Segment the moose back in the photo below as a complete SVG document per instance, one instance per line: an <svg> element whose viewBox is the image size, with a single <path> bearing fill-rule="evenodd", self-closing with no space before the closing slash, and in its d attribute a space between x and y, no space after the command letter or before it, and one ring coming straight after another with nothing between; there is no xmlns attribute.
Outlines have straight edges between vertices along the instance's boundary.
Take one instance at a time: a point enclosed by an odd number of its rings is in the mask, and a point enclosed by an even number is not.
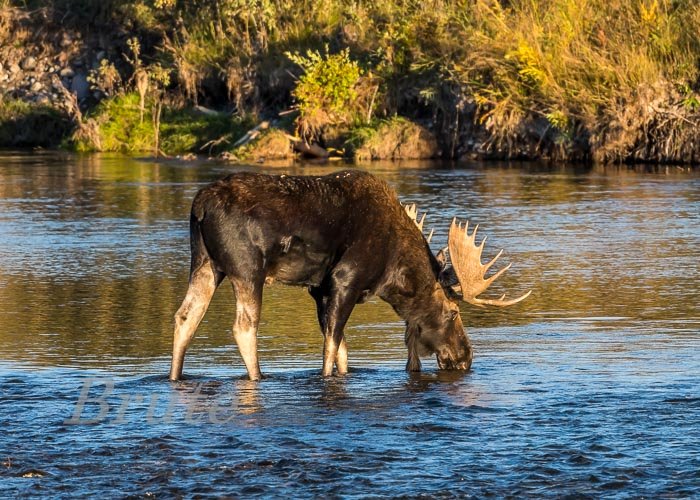
<svg viewBox="0 0 700 500"><path fill-rule="evenodd" d="M348 371L347 344L342 331L354 307L374 294L388 302L406 323L405 341L408 351L407 371L420 371L420 357L435 353L439 368L447 370L469 370L472 360L472 346L462 324L457 301L464 300L476 305L507 306L523 300L530 292L513 300L477 298L508 266L485 280L485 273L501 253L486 265L480 263L483 244L475 245L476 228L472 233L453 220L449 234L449 261L444 250L434 255L416 217L415 207L401 205L395 193L387 184L368 173L357 171L344 171L324 176L267 175L245 172L235 173L200 190L193 201L190 219L191 263L187 294L176 314L170 380L181 379L186 350L219 284L227 277L232 284L236 298L236 314L233 333L249 376L253 381L261 377L257 353L257 335L264 285L273 281L307 287L316 304L318 319L324 340L322 375L331 376L335 365L338 375Z"/></svg>

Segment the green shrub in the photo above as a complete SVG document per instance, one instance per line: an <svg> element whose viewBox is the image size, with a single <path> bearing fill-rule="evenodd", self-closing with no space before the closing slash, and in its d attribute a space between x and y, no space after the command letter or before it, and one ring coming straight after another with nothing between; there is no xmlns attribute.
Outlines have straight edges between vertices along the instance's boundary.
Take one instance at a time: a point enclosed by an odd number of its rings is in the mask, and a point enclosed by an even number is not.
<svg viewBox="0 0 700 500"><path fill-rule="evenodd" d="M303 69L304 73L299 79L293 93L299 113L299 117L297 121L298 129L303 136L316 136L327 125L350 123L355 118L357 111L354 102L358 96L356 90L361 74L358 64L350 58L349 49L345 49L339 53L330 55L326 46L326 54L309 50L304 57L298 53L287 53L288 57Z"/></svg>
<svg viewBox="0 0 700 500"><path fill-rule="evenodd" d="M130 153L152 151L154 144L154 127L149 113L145 114L141 121L138 93L131 93L102 100L89 116L97 123L101 151ZM82 139L77 139L73 147L79 151L92 151L96 146L93 141L86 141Z"/></svg>

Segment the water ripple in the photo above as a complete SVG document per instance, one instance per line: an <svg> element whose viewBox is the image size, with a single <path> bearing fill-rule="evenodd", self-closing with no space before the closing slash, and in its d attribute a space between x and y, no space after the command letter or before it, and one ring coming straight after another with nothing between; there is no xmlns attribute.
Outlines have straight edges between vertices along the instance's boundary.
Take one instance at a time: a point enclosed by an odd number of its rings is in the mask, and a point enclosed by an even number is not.
<svg viewBox="0 0 700 500"><path fill-rule="evenodd" d="M356 308L346 330L352 366L348 377L320 378L321 339L312 300L302 288L267 287L259 338L264 380L249 382L230 336L235 305L229 286L220 287L188 353L184 381L167 381L173 314L187 287L187 211L195 190L227 169L219 165L173 165L105 157L0 156L0 327L0 489L6 497L145 496L435 498L476 497L700 497L700 370L699 251L700 178L696 172L663 176L634 171L501 166L427 170L375 165L371 168L396 188L402 200L417 202L436 231L434 248L445 244L447 224L454 215L481 223L490 256L503 246L514 265L498 290L534 290L533 295L518 307L503 311L461 310L476 352L473 370L466 375L438 372L434 360L426 359L421 374L404 373L403 324L387 305L375 300ZM329 169L306 166L294 171L321 174Z"/></svg>

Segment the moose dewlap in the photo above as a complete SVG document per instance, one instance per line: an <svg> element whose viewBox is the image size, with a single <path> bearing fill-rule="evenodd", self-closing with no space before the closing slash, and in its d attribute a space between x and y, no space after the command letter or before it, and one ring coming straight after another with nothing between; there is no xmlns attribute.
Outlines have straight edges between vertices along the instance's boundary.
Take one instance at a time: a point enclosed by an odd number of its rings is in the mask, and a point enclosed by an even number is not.
<svg viewBox="0 0 700 500"><path fill-rule="evenodd" d="M472 346L462 324L457 301L463 300L476 305L508 306L526 298L530 292L512 300L477 298L507 267L485 279L485 274L501 253L485 265L480 262L484 242L477 246L474 233L453 220L449 233L449 252L441 251L434 256L422 231L423 218L418 222L415 206L402 207L394 191L387 184L368 173L359 171L344 171L324 176L267 175L245 172L235 173L200 190L193 201L190 219L191 265L188 292L176 314L170 380L178 380L182 375L185 352L219 284L227 277L231 282L236 296L236 315L233 332L249 376L253 380L261 378L257 352L257 334L264 284L275 280L285 284L306 286L316 303L318 319L324 339L323 376L331 376L335 365L338 374L346 374L348 365L344 327L355 305L375 295L389 303L406 323L405 341L408 351L407 371L420 371L420 356L435 354L439 368L447 370L469 370L472 360Z"/></svg>

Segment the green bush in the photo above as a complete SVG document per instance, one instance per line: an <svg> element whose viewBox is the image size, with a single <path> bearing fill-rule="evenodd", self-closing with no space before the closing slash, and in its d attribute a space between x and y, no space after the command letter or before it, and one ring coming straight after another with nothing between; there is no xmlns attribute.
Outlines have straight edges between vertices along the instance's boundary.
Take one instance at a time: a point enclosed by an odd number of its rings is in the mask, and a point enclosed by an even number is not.
<svg viewBox="0 0 700 500"><path fill-rule="evenodd" d="M352 122L357 111L354 102L358 97L356 87L359 81L361 74L358 64L350 58L349 49L345 49L339 53L330 55L326 46L326 54L309 50L304 57L298 53L287 53L288 57L305 71L298 81L293 93L299 113L299 117L297 121L298 128L303 136L316 136L325 125L347 123Z"/></svg>
<svg viewBox="0 0 700 500"><path fill-rule="evenodd" d="M105 152L117 152L130 153L152 151L154 146L154 129L148 105L142 121L140 110L138 93L130 93L103 100L89 116L97 123L100 149ZM97 144L79 139L75 141L74 148L79 151L93 151Z"/></svg>

